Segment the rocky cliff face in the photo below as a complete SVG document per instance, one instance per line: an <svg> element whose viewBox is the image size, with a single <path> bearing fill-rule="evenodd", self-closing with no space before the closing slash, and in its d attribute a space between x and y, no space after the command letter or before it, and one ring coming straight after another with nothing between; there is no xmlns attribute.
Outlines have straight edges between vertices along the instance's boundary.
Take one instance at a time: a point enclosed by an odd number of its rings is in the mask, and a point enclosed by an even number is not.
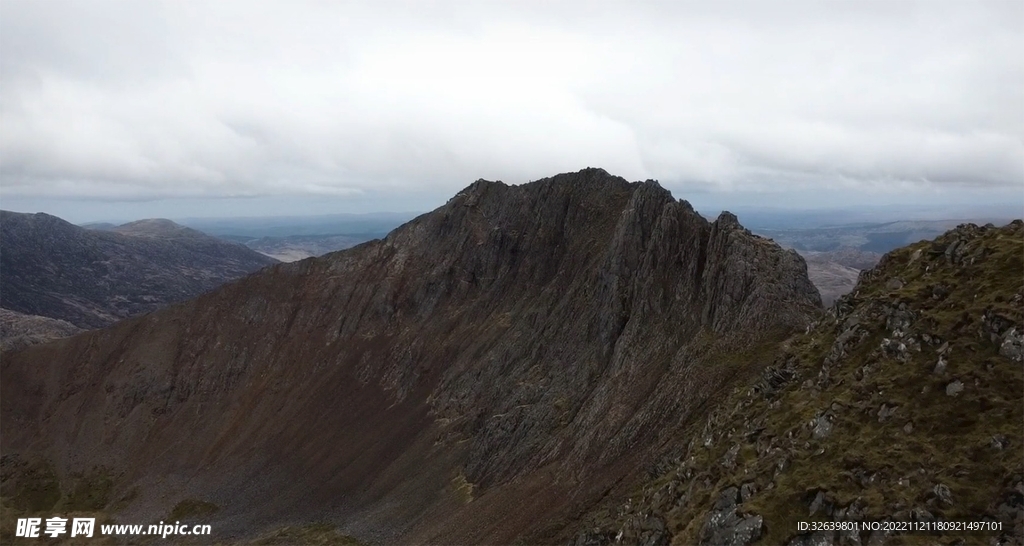
<svg viewBox="0 0 1024 546"><path fill-rule="evenodd" d="M577 544L643 543L648 544L790 544L1020 544L1024 533L1024 460L1021 456L1024 374L1024 223L1018 220L1004 227L963 225L932 241L925 241L885 254L878 266L862 273L853 293L842 297L814 327L782 344L761 376L735 388L705 420L679 436L687 439L674 456L661 460L644 486L584 518L577 535L566 539ZM988 522L999 530L916 532L873 530L800 532L798 521L862 523L885 520L926 526L940 522Z"/></svg>
<svg viewBox="0 0 1024 546"><path fill-rule="evenodd" d="M9 310L66 321L82 328L99 328L130 316L136 316L197 295L277 261L238 245L222 241L165 220L144 220L102 231L81 228L48 214L28 214L0 211L0 305Z"/></svg>
<svg viewBox="0 0 1024 546"><path fill-rule="evenodd" d="M139 521L162 515L184 498L218 505L218 529L237 532L301 519L326 520L358 538L394 542L497 543L558 540L602 497L624 493L641 477L638 471L678 441L679 434L735 383L762 372L764 349L809 322L821 305L801 257L743 229L728 212L710 223L652 181L632 184L596 168L517 186L479 180L455 196L447 204L400 227L385 238L320 258L272 267L193 300L103 330L23 351L5 360L2 369L2 452L11 458L47 460L63 491L74 477L98 471L109 477L116 516Z"/></svg>

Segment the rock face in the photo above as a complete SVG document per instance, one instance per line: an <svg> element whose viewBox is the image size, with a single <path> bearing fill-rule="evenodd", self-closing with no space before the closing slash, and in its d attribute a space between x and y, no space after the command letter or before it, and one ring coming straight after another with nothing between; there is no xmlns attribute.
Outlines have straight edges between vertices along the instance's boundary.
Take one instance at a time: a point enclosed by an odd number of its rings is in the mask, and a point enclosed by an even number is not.
<svg viewBox="0 0 1024 546"><path fill-rule="evenodd" d="M701 418L717 396L739 379L758 376L766 363L756 351L807 325L821 305L801 257L747 231L727 212L711 223L652 181L632 184L596 168L517 186L478 180L441 207L398 228L387 237L320 258L273 267L182 304L99 331L15 353L2 367L2 453L45 457L59 476L101 467L113 477L112 497L137 492L120 514L140 520L163 513L184 497L217 503L218 530L247 533L286 520L330 521L357 538L402 543L500 543L555 540L601 497L635 484L640 469L677 439L681 426ZM645 540L663 544L669 533L653 519L642 524ZM43 373L40 362L59 363Z"/></svg>
<svg viewBox="0 0 1024 546"><path fill-rule="evenodd" d="M737 513L737 504L739 500L739 491L734 486L723 491L715 503L707 520L702 530L701 543L716 546L744 546L757 540L762 534L763 521L761 516L753 515L745 517Z"/></svg>
<svg viewBox="0 0 1024 546"><path fill-rule="evenodd" d="M81 328L99 328L128 317L139 315L194 296L278 261L239 245L222 241L166 220L144 220L102 231L82 228L46 214L28 214L0 211L0 305L12 311L62 320Z"/></svg>
<svg viewBox="0 0 1024 546"><path fill-rule="evenodd" d="M690 425L674 455L655 464L651 477L624 497L582 518L575 539L637 536L637 521L656 518L664 522L673 544L813 544L1019 544L1024 532L1024 461L1021 457L1024 372L1017 350L1024 321L1024 222L1017 220L1001 227L964 224L932 241L925 241L887 253L876 267L862 273L853 292L840 298L815 324L764 355L772 364L721 398L704 422ZM1000 526L998 530L900 534L839 524L883 520L909 522L989 521ZM798 528L798 522L833 522L827 529Z"/></svg>

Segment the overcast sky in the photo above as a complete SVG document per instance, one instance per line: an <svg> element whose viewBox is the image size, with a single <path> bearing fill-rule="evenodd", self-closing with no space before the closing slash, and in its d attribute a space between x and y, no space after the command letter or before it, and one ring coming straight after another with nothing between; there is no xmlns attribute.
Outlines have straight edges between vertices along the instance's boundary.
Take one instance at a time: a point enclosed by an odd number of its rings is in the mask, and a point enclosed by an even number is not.
<svg viewBox="0 0 1024 546"><path fill-rule="evenodd" d="M0 0L0 205L7 209L51 211L74 220L408 210L430 210L479 177L517 183L595 165L631 180L658 179L678 197L713 206L835 207L850 204L926 203L940 206L1024 203L1024 2L928 1L789 2L351 2Z"/></svg>

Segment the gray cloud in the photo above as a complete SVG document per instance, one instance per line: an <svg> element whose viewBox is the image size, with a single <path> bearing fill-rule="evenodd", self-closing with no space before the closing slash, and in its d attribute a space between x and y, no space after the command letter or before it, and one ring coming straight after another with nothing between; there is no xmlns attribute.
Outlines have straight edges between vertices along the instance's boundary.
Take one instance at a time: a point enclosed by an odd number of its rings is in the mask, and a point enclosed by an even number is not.
<svg viewBox="0 0 1024 546"><path fill-rule="evenodd" d="M289 195L359 196L369 192L434 191L447 194L480 177L520 182L593 164L632 179L657 178L673 190L770 192L808 190L885 192L1024 187L1024 7L1020 2L890 2L558 3L407 3L132 2L4 0L0 17L0 191L6 197L123 199Z"/></svg>

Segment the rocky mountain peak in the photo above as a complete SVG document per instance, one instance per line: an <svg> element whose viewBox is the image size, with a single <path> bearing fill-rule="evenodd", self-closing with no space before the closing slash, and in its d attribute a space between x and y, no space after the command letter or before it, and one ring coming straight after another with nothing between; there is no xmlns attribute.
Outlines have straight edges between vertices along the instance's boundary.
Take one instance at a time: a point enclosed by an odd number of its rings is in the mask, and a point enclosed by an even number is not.
<svg viewBox="0 0 1024 546"><path fill-rule="evenodd" d="M728 211L722 211L716 220L716 224L723 228L741 228L741 226L736 215Z"/></svg>
<svg viewBox="0 0 1024 546"><path fill-rule="evenodd" d="M272 267L185 303L112 328L13 355L2 371L3 452L31 452L54 462L62 475L88 468L111 468L114 492L138 488L127 514L158 514L185 497L220 504L224 525L267 525L289 513L341 521L386 543L509 543L518 537L556 534L585 507L638 479L636 472L670 444L678 428L699 418L720 392L768 364L754 355L794 330L804 330L821 308L802 258L746 231L709 222L654 181L631 183L600 169L584 169L517 186L478 180L436 210L413 219L384 238L320 258ZM173 477L191 475L171 491L150 486L153 476ZM60 362L58 370L38 364Z"/></svg>

